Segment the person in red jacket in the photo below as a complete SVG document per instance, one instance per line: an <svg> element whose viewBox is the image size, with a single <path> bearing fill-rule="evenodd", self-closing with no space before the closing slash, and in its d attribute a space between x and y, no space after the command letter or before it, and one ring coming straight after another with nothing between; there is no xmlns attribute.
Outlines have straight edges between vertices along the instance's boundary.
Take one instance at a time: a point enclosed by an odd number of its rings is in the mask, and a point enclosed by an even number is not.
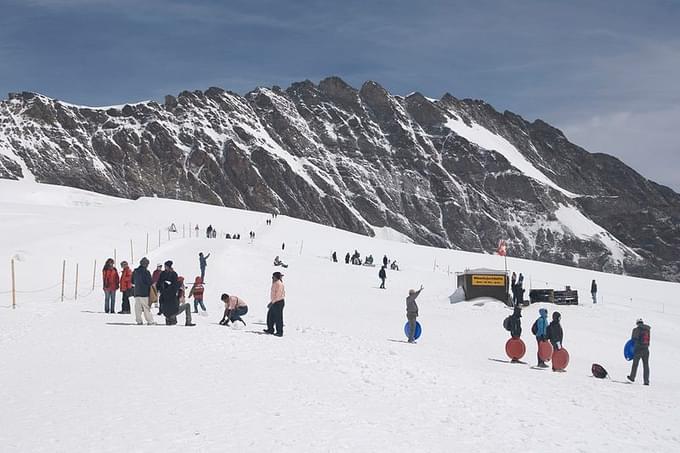
<svg viewBox="0 0 680 453"><path fill-rule="evenodd" d="M201 277L197 276L193 285L189 293L189 298L194 297L194 313L198 313L198 306L200 305L204 313L206 310L205 306L203 302L204 288L203 282Z"/></svg>
<svg viewBox="0 0 680 453"><path fill-rule="evenodd" d="M132 271L127 262L123 261L121 263L120 290L122 294L122 307L120 312L117 313L121 314L130 314L131 312L130 304L129 299L132 294Z"/></svg>
<svg viewBox="0 0 680 453"><path fill-rule="evenodd" d="M105 313L115 313L115 295L119 285L119 278L118 273L114 265L115 264L114 259L110 258L106 260L105 265L102 271L103 279L103 288L105 295Z"/></svg>

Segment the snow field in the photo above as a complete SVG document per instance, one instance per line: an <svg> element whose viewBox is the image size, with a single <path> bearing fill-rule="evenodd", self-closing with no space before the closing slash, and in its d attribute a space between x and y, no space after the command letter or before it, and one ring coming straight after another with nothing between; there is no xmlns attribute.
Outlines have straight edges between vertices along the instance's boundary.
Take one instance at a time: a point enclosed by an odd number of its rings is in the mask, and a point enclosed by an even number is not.
<svg viewBox="0 0 680 453"><path fill-rule="evenodd" d="M58 286L38 293L19 293L16 311L8 307L8 280L0 284L0 401L0 442L3 451L401 451L619 451L677 451L680 441L677 404L680 387L675 367L680 359L677 296L680 285L599 273L509 258L508 265L535 286L568 284L579 290L582 306L560 307L541 304L524 309L523 324L527 363L535 364L536 345L529 331L540 307L560 311L571 362L565 374L488 360L506 358L503 347L508 335L500 324L510 311L496 301L483 299L451 305L447 299L455 288L455 271L479 267L503 268L503 258L373 239L281 216L265 227L266 214L159 199L121 200L67 188L0 180L0 275L9 275L9 258L15 257L18 289L42 289L60 281L61 261L87 263L79 292L91 291L92 259L98 258L96 291L61 304ZM103 262L116 247L119 261L129 258L129 239L142 251L147 231L156 234L149 256L152 265L170 258L189 284L198 272L198 252L211 253L206 274L207 317L195 316L196 327L135 326L133 316L104 314L99 274ZM651 387L590 378L590 365L595 361L604 365L616 381L624 380L631 364L622 358L623 345L639 316L652 326ZM287 293L283 339L260 334L266 315L273 256L278 255L291 266L283 270ZM329 262L329 254L336 249L340 260L355 248L380 262L384 253L400 262L401 272L388 271L387 290L378 290L377 269ZM423 334L417 346L403 343L406 292L422 284L426 287L418 300ZM248 302L247 326L240 330L220 327L222 291L236 294ZM203 238L205 227L210 223L221 231L241 234L241 241ZM201 238L181 239L181 226L190 222L201 225ZM589 284L596 278L605 303L590 305ZM157 231L173 222L180 230L168 243L166 231L157 249ZM250 229L258 234L252 245L247 238ZM67 295L75 288L70 277ZM135 266L143 254L135 252Z"/></svg>

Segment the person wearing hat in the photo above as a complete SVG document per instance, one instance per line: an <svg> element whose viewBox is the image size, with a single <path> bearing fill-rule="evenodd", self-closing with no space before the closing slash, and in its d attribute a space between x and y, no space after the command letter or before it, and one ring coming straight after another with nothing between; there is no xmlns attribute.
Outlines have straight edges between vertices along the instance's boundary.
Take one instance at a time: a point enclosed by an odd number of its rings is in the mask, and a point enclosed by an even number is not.
<svg viewBox="0 0 680 453"><path fill-rule="evenodd" d="M145 257L140 260L140 266L134 270L132 274L133 294L135 301L135 317L137 325L142 325L142 312L148 325L155 325L149 304L149 298L152 286L152 277L148 269L149 260Z"/></svg>
<svg viewBox="0 0 680 453"><path fill-rule="evenodd" d="M131 312L130 302L129 299L132 294L132 271L128 265L127 261L122 261L121 265L120 290L122 294L122 305L121 310L118 314L130 314Z"/></svg>
<svg viewBox="0 0 680 453"><path fill-rule="evenodd" d="M166 317L166 325L173 325L177 324L177 315L184 311L186 319L185 326L195 326L192 322L190 304L185 303L180 305L178 299L178 293L180 285L177 273L172 269L173 262L169 260L164 263L165 270L160 275L158 284L160 291L160 307L161 313Z"/></svg>
<svg viewBox="0 0 680 453"><path fill-rule="evenodd" d="M563 335L563 331L562 327L560 323L561 319L561 314L555 310L552 315L552 320L548 326L546 333L546 337L550 342L552 346L554 351L556 351L562 348ZM555 368L554 361L552 371L566 371L563 369Z"/></svg>
<svg viewBox="0 0 680 453"><path fill-rule="evenodd" d="M415 339L416 325L418 314L418 307L416 301L416 299L419 295L423 289L422 284L419 290L409 289L409 295L406 299L406 309L407 319L409 327L409 334L408 343L415 343Z"/></svg>
<svg viewBox="0 0 680 453"><path fill-rule="evenodd" d="M273 334L280 337L283 336L283 311L285 304L285 287L282 280L283 274L277 271L272 274L272 283L270 295L270 303L268 304L267 323L267 329L264 329L264 333Z"/></svg>
<svg viewBox="0 0 680 453"><path fill-rule="evenodd" d="M642 360L643 366L643 371L644 385L649 385L649 362L650 326L644 324L643 319L638 319L635 327L632 332L631 338L635 343L634 355L631 373L626 377L630 382L634 383L640 359Z"/></svg>
<svg viewBox="0 0 680 453"><path fill-rule="evenodd" d="M105 313L115 313L115 296L116 292L119 287L119 276L115 266L115 262L113 258L108 258L102 270L103 289L105 293Z"/></svg>

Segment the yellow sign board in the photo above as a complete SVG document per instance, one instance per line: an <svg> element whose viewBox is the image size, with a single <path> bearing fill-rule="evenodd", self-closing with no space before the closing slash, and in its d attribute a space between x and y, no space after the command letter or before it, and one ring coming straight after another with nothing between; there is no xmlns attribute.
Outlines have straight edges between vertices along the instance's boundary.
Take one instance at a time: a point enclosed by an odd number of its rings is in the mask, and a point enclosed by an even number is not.
<svg viewBox="0 0 680 453"><path fill-rule="evenodd" d="M472 275L472 286L505 286L505 276L501 275Z"/></svg>

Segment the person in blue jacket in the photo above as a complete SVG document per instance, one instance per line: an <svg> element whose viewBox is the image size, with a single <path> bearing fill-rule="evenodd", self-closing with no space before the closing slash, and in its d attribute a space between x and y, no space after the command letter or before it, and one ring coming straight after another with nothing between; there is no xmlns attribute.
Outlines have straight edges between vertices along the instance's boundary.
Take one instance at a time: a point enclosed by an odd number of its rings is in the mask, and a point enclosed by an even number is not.
<svg viewBox="0 0 680 453"><path fill-rule="evenodd" d="M548 310L542 307L539 311L539 318L535 321L536 328L535 337L536 335L537 344L547 339L547 328L549 324L547 318L548 314ZM545 368L549 367L545 363L540 357L537 351L537 359L538 363L536 367Z"/></svg>

